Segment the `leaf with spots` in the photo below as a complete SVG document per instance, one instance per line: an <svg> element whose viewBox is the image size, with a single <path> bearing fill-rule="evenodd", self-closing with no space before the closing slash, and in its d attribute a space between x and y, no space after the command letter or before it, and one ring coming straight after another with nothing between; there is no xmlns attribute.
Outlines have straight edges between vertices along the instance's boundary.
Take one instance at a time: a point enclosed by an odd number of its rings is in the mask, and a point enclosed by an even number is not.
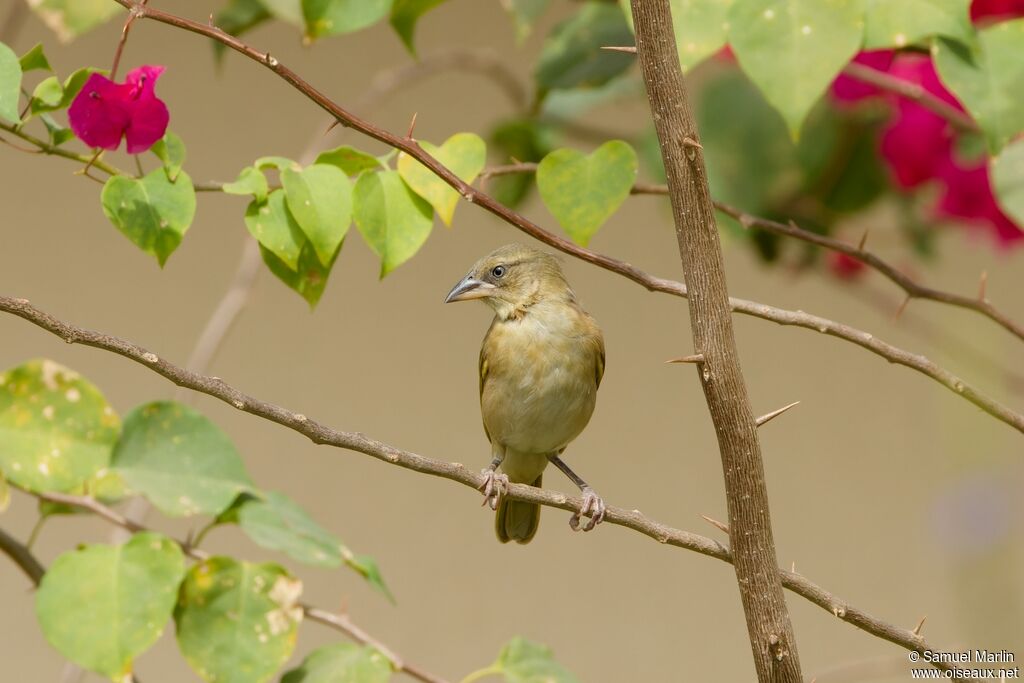
<svg viewBox="0 0 1024 683"><path fill-rule="evenodd" d="M126 417L122 436L114 449L112 467L130 489L145 496L165 514L176 517L203 514L215 516L228 507L241 492L253 489L243 462L229 437L207 418L187 406L172 401L159 401L141 405Z"/></svg>
<svg viewBox="0 0 1024 683"><path fill-rule="evenodd" d="M578 683L576 677L554 660L553 653L549 647L529 641L520 637L515 637L502 648L497 660L493 664L470 675L466 680L481 678L489 675L499 676L507 683Z"/></svg>
<svg viewBox="0 0 1024 683"><path fill-rule="evenodd" d="M327 266L331 264L350 226L352 202L352 185L345 173L335 166L314 164L300 171L285 169L280 172L289 211L313 247L322 265Z"/></svg>
<svg viewBox="0 0 1024 683"><path fill-rule="evenodd" d="M247 229L263 248L278 258L293 272L298 269L300 255L307 240L298 224L287 207L283 191L273 191L266 201L253 200L249 205L244 218ZM255 171L261 177L261 172Z"/></svg>
<svg viewBox="0 0 1024 683"><path fill-rule="evenodd" d="M391 663L381 652L370 646L361 646L354 643L335 643L318 648L308 655L300 666L286 673L281 679L281 683L387 683L391 680L392 672Z"/></svg>
<svg viewBox="0 0 1024 683"><path fill-rule="evenodd" d="M635 56L601 49L605 46L619 46L632 44L633 36L620 8L613 4L600 2L588 2L572 17L556 26L546 41L539 57L534 75L538 86L543 89L597 87L628 70L635 61Z"/></svg>
<svg viewBox="0 0 1024 683"><path fill-rule="evenodd" d="M172 182L163 168L158 168L140 179L119 175L112 176L107 180L101 195L104 212L108 218L119 230L142 250L156 257L161 267L165 264L169 256L175 251L192 222L196 208L195 191L190 177L183 171L179 172L176 180Z"/></svg>
<svg viewBox="0 0 1024 683"><path fill-rule="evenodd" d="M638 171L638 158L632 147L626 142L615 140L605 143L588 156L576 150L565 148L551 152L539 164L536 175L536 181L542 200L570 237L578 244L586 246L594 234L615 212L629 195Z"/></svg>
<svg viewBox="0 0 1024 683"><path fill-rule="evenodd" d="M261 244L260 249L264 262L274 275L306 300L311 309L317 305L326 287L329 276L341 249L335 252L333 260L326 266L321 263L309 240L304 240L299 254L296 268L291 268L275 254ZM275 194L280 192L271 193L271 202Z"/></svg>
<svg viewBox="0 0 1024 683"><path fill-rule="evenodd" d="M291 577L285 569L277 565L240 562L228 557L213 557L193 566L182 585L175 614L179 647L192 668L206 681L221 683L264 683L290 658L295 645L302 609L297 604L302 588L301 582Z"/></svg>
<svg viewBox="0 0 1024 683"><path fill-rule="evenodd" d="M743 70L765 95L766 99L782 114L792 137L797 138L805 117L841 70L858 51L862 43L864 21L862 0L736 0L729 12L729 42Z"/></svg>
<svg viewBox="0 0 1024 683"><path fill-rule="evenodd" d="M179 587L185 571L183 554L177 544L157 532L136 533L125 545L89 545L61 554L44 575L36 596L36 614L45 637L65 657L82 667L119 681L131 671L132 661L157 641L174 609Z"/></svg>
<svg viewBox="0 0 1024 683"><path fill-rule="evenodd" d="M381 259L381 274L382 278L413 256L429 237L433 223L433 214L430 204L412 191L396 171L362 173L355 184L353 213L357 227L369 246Z"/></svg>
<svg viewBox="0 0 1024 683"><path fill-rule="evenodd" d="M869 50L892 47L901 48L934 36L946 36L970 45L975 38L969 15L970 0L901 0L897 3L890 0L868 0L865 17L865 33L864 48Z"/></svg>
<svg viewBox="0 0 1024 683"><path fill-rule="evenodd" d="M486 162L486 143L477 135L470 133L457 133L446 140L440 147L425 141L419 143L422 148L467 184L471 184L483 169ZM403 153L398 156L397 169L402 178L411 189L430 203L446 225L450 226L460 197L459 193L434 173L415 159Z"/></svg>
<svg viewBox="0 0 1024 683"><path fill-rule="evenodd" d="M1024 18L993 25L980 31L977 47L970 50L959 43L945 39L936 40L933 50L934 62L941 80L963 104L984 132L990 153L998 154L1002 147L1024 129L1024 50Z"/></svg>
<svg viewBox="0 0 1024 683"><path fill-rule="evenodd" d="M388 15L392 7L393 0L302 0L301 4L308 38L312 39L357 31L376 23Z"/></svg>
<svg viewBox="0 0 1024 683"><path fill-rule="evenodd" d="M727 44L728 12L734 0L670 0L672 19L681 66L685 72L719 50ZM632 14L629 0L621 0L627 21L632 29Z"/></svg>
<svg viewBox="0 0 1024 683"><path fill-rule="evenodd" d="M34 360L0 374L0 469L13 484L34 491L71 491L108 465L120 429L119 418L96 387L77 373L50 360Z"/></svg>

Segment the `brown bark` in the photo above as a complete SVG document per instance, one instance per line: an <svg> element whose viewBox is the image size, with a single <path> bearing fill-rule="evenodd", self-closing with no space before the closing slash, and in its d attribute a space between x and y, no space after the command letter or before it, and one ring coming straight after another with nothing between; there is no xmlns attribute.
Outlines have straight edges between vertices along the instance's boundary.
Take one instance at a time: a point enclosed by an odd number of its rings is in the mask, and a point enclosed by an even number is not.
<svg viewBox="0 0 1024 683"><path fill-rule="evenodd" d="M704 357L697 367L719 443L727 494L731 550L759 682L797 683L802 680L796 644L778 572L770 519L767 492L755 419L751 410L735 343L723 259L699 138L680 67L668 0L632 0L638 55L665 166L685 280L689 294L689 308L695 351Z"/></svg>

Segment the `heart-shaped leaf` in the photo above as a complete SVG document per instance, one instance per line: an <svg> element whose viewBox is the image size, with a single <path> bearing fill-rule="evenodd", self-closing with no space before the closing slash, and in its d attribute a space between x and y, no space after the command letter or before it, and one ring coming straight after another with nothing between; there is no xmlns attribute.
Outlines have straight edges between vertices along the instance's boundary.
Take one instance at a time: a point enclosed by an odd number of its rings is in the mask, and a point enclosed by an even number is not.
<svg viewBox="0 0 1024 683"><path fill-rule="evenodd" d="M0 469L11 482L33 491L71 491L109 464L112 449L120 431L120 420L97 388L77 373L50 360L34 360L0 374Z"/></svg>
<svg viewBox="0 0 1024 683"><path fill-rule="evenodd" d="M299 667L288 672L281 678L281 683L387 683L391 680L392 670L390 661L379 651L369 646L362 646L352 643L336 643L318 648L308 655Z"/></svg>
<svg viewBox="0 0 1024 683"><path fill-rule="evenodd" d="M333 263L334 257L350 226L352 203L352 185L343 171L333 165L312 165L300 171L285 169L280 172L288 207L292 215L313 246L321 263L326 266Z"/></svg>
<svg viewBox="0 0 1024 683"><path fill-rule="evenodd" d="M8 47L0 41L0 117L14 123L20 122L19 101L23 72L18 56Z"/></svg>
<svg viewBox="0 0 1024 683"><path fill-rule="evenodd" d="M861 0L735 0L729 14L729 42L742 68L784 118L792 136L796 138L807 114L842 69L861 47L863 34L863 6Z"/></svg>
<svg viewBox="0 0 1024 683"><path fill-rule="evenodd" d="M123 680L131 670L132 660L156 642L172 613L185 570L183 554L177 544L160 534L147 532L135 534L125 545L91 545L61 554L42 578L36 598L36 614L43 632L49 642L67 658L85 668L116 680Z"/></svg>
<svg viewBox="0 0 1024 683"><path fill-rule="evenodd" d="M169 516L185 516L197 514L216 515L231 505L240 492L251 489L252 483L238 452L228 436L203 415L184 405L169 401L158 401L139 406L126 417L122 436L114 450L111 462L114 470L119 474L130 489L146 496L156 507Z"/></svg>
<svg viewBox="0 0 1024 683"><path fill-rule="evenodd" d="M303 585L279 565L243 563L227 557L212 557L194 566L188 573L181 587L175 618L179 646L187 661L203 679L212 683L264 683L290 658L296 642L298 624L302 617L302 609L297 604Z"/></svg>
<svg viewBox="0 0 1024 683"><path fill-rule="evenodd" d="M370 154L346 145L342 145L334 149L320 153L315 160L315 164L328 164L338 167L348 176L356 176L364 170L379 170L381 166L380 160Z"/></svg>
<svg viewBox="0 0 1024 683"><path fill-rule="evenodd" d="M685 72L719 50L726 44L728 25L728 11L734 0L670 0L672 18L680 64ZM621 0L627 21L632 29L632 14L629 0Z"/></svg>
<svg viewBox="0 0 1024 683"><path fill-rule="evenodd" d="M422 148L466 183L472 183L483 169L486 162L486 143L478 136L471 133L459 133L452 136L439 147L425 141L419 142ZM450 226L459 198L458 192L427 168L411 157L405 154L400 154L397 165L398 171L409 187L431 204L445 224Z"/></svg>
<svg viewBox="0 0 1024 683"><path fill-rule="evenodd" d="M393 0L302 0L301 4L306 27L307 36L311 39L356 31L369 26L384 18L390 12Z"/></svg>
<svg viewBox="0 0 1024 683"><path fill-rule="evenodd" d="M297 271L302 248L307 242L306 237L288 209L283 191L273 191L265 202L257 200L252 201L247 208L244 220L247 228L260 245L278 258L292 271ZM255 171L258 176L262 178L262 173Z"/></svg>
<svg viewBox="0 0 1024 683"><path fill-rule="evenodd" d="M320 263L318 256L309 241L305 240L299 255L297 267L292 269L280 259L267 249L261 245L261 254L266 265L279 279L305 299L312 310L317 305L325 289L334 261L326 266ZM335 261L341 250L335 251Z"/></svg>
<svg viewBox="0 0 1024 683"><path fill-rule="evenodd" d="M539 164L536 175L537 184L542 200L569 236L579 244L585 246L596 232L615 212L627 198L635 180L638 168L637 154L628 143L615 140L607 142L588 156L576 150L565 148L550 153Z"/></svg>
<svg viewBox="0 0 1024 683"><path fill-rule="evenodd" d="M396 171L364 172L357 180L354 191L353 213L357 227L367 243L382 261L380 274L382 278L414 255L429 236L433 223L433 213L429 204L410 189Z"/></svg>
<svg viewBox="0 0 1024 683"><path fill-rule="evenodd" d="M1021 47L1024 43L1024 18L996 24L980 31L977 46L972 50L958 43L945 39L937 40L932 48L935 65L941 79L965 106L983 130L991 153L996 155L1007 142L1024 129L1024 61L1021 57Z"/></svg>
<svg viewBox="0 0 1024 683"><path fill-rule="evenodd" d="M105 184L101 196L104 212L114 225L143 251L156 257L161 268L179 245L195 214L196 202L194 187L188 174L182 170L175 181L171 182L163 168L158 168L140 179L119 175L112 176Z"/></svg>
<svg viewBox="0 0 1024 683"><path fill-rule="evenodd" d="M1020 226L1024 226L1024 139L1020 139L1004 148L1000 155L991 160L991 171L995 194L1000 205L1010 217Z"/></svg>
<svg viewBox="0 0 1024 683"><path fill-rule="evenodd" d="M901 48L918 42L925 38L939 35L953 38L967 44L973 41L974 32L970 20L969 12L970 0L901 0L897 2L890 0L868 0L865 18L865 41L864 48L869 50L892 47Z"/></svg>

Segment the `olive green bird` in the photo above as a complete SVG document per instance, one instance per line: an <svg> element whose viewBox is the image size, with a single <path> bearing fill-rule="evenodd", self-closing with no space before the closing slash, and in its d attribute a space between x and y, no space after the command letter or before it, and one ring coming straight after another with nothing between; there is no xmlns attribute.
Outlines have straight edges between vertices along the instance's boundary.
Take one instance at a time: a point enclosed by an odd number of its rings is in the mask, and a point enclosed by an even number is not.
<svg viewBox="0 0 1024 683"><path fill-rule="evenodd" d="M604 519L605 505L598 495L560 459L562 452L584 430L592 415L605 366L605 351L602 333L593 318L581 308L554 255L516 244L501 247L477 262L446 296L446 303L480 298L494 310L495 316L484 338L479 359L479 391L484 428L492 447L493 458L481 487L487 504L496 511L496 534L501 542L529 543L538 529L540 505L504 498L508 481L541 487L543 470L550 461L579 487L583 495L582 509L569 520L574 531L580 528L581 515L590 517L582 529L589 531Z"/></svg>

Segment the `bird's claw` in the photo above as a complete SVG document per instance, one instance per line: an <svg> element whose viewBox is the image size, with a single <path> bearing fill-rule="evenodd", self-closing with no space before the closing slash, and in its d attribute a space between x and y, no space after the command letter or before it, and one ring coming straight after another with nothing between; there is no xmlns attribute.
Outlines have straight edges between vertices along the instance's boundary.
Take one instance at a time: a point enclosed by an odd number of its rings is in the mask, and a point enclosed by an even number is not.
<svg viewBox="0 0 1024 683"><path fill-rule="evenodd" d="M485 497L482 505L488 505L492 510L496 510L501 498L507 491L509 480L508 476L503 473L499 473L492 469L487 468L482 471L485 478L483 483L479 487Z"/></svg>
<svg viewBox="0 0 1024 683"><path fill-rule="evenodd" d="M592 530L605 519L606 507L601 497L592 489L588 487L582 490L582 502L580 510L572 515L570 519L570 527L575 531L581 530L585 532ZM583 517L589 517L588 521L581 527L580 524Z"/></svg>

